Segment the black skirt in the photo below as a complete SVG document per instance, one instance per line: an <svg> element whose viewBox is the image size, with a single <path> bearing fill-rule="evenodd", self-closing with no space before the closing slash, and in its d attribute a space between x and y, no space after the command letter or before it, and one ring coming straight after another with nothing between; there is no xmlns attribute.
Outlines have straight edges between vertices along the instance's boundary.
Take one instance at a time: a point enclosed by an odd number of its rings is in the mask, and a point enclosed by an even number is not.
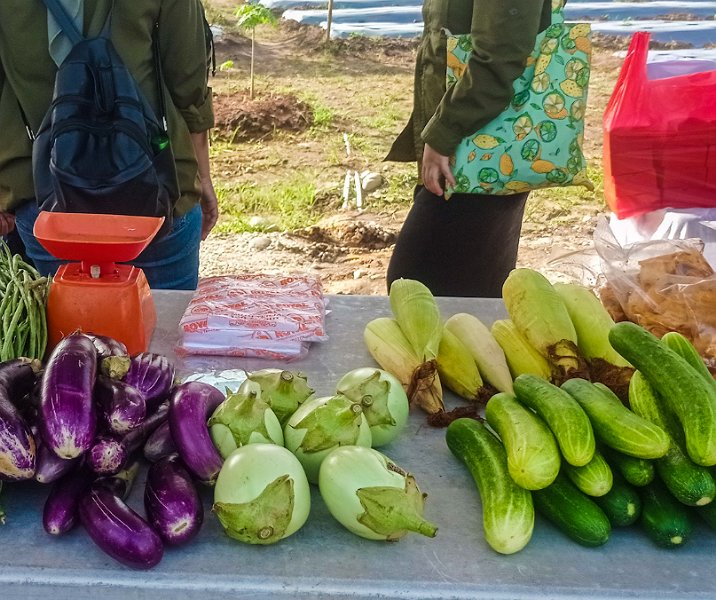
<svg viewBox="0 0 716 600"><path fill-rule="evenodd" d="M510 271L515 268L523 215L528 193L500 196L465 194L455 194L448 200L434 194L422 186L417 186L414 195L414 202L399 234L387 272L388 290L393 280L400 278L416 279L425 284L435 296L482 297L500 298L502 286Z"/></svg>

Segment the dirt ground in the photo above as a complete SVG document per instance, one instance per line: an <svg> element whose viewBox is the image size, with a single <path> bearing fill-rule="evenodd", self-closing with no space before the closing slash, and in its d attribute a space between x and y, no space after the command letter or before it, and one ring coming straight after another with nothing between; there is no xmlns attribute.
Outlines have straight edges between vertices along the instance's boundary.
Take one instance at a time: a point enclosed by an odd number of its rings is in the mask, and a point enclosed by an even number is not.
<svg viewBox="0 0 716 600"><path fill-rule="evenodd" d="M202 244L200 275L204 276L240 272L292 273L297 272L312 273L321 277L326 292L330 294L386 294L385 274L395 240L408 209L381 211L371 207L371 195L366 195L364 209L329 210L318 224L303 231L232 234L213 234ZM534 199L525 219L517 265L535 268L547 274L551 269L559 278L560 270L549 263L559 257L588 250L592 245L592 235L598 216L606 212L596 193L594 202L552 205L541 197ZM309 108L290 95L274 93L250 101L245 90L215 96L217 134L233 141L270 136L277 128L299 133L310 126L313 116ZM330 52L343 59L345 70L366 68L377 63L387 68L393 65L408 70L414 59L416 40L383 40L361 37L331 41ZM595 53L590 98L592 110L588 115L584 151L588 160L599 161L601 148L601 113L611 90L620 62L612 50L623 48L623 40L604 39ZM257 56L263 68L291 69L288 58L302 53L307 56L325 51L322 29L284 21L281 25L282 41L257 44ZM234 34L222 37L217 44L217 65L226 60L246 60L250 51L250 40Z"/></svg>

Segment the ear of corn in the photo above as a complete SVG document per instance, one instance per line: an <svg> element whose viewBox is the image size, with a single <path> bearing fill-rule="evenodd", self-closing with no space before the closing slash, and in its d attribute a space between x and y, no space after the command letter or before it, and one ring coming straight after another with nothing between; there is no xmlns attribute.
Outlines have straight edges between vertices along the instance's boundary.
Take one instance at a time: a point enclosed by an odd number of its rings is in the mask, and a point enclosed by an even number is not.
<svg viewBox="0 0 716 600"><path fill-rule="evenodd" d="M437 373L436 360L423 361L418 358L396 320L388 317L380 317L369 322L364 329L364 341L370 354L382 368L397 377L405 389L411 403L415 402L428 413L434 413L444 409L442 391Z"/></svg>
<svg viewBox="0 0 716 600"><path fill-rule="evenodd" d="M577 345L584 357L590 360L595 359L600 359L618 367L631 367L630 363L619 354L611 345L608 338L608 332L615 323L611 316L594 293L582 285L571 283L556 283L552 286L562 299L565 305L577 335Z"/></svg>
<svg viewBox="0 0 716 600"><path fill-rule="evenodd" d="M419 281L408 279L398 279L391 284L389 298L392 311L395 318L418 358L425 361L437 358L442 330L442 322L439 309L434 297L428 288Z"/></svg>
<svg viewBox="0 0 716 600"><path fill-rule="evenodd" d="M471 353L460 340L449 330L445 328L442 333L437 360L437 367L440 378L446 387L461 397L470 400L478 400L483 389L483 381L476 363Z"/></svg>
<svg viewBox="0 0 716 600"><path fill-rule="evenodd" d="M456 313L446 321L445 328L455 335L469 350L477 364L479 372L484 379L499 391L513 393L512 378L502 349L486 326L476 316L466 313Z"/></svg>
<svg viewBox="0 0 716 600"><path fill-rule="evenodd" d="M503 351L511 374L513 378L525 373L534 375L550 381L551 369L547 359L538 352L520 332L511 320L507 319L493 321L491 332Z"/></svg>
<svg viewBox="0 0 716 600"><path fill-rule="evenodd" d="M552 378L558 385L564 380L574 376L589 378L585 362L577 346L577 334L564 302L552 285L540 272L526 268L511 270L502 288L504 302L510 319L533 347L546 357L553 370Z"/></svg>

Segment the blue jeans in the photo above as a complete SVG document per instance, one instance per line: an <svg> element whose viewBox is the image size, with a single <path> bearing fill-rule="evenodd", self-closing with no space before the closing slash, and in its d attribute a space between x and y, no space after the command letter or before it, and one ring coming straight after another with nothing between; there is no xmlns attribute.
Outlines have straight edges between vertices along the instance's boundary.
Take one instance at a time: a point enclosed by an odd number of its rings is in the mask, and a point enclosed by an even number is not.
<svg viewBox="0 0 716 600"><path fill-rule="evenodd" d="M129 263L143 270L152 289L196 289L198 282L199 255L202 215L199 205L181 217L175 219L171 231L164 237L151 243L137 258ZM58 260L48 253L33 234L33 227L39 211L35 200L25 202L15 210L16 227L25 245L27 254L42 275L52 275L64 261Z"/></svg>

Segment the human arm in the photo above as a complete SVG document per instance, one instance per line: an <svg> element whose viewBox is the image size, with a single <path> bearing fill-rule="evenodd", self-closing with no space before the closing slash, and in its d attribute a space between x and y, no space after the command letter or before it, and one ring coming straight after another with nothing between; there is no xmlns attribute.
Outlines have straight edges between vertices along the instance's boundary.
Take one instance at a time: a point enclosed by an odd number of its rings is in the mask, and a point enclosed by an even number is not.
<svg viewBox="0 0 716 600"><path fill-rule="evenodd" d="M424 142L441 155L448 156L453 153L461 139L483 126L500 114L509 103L513 92L513 83L524 71L526 60L533 50L542 20L544 3L537 0L474 0L470 34L473 48L466 70L458 81L447 89L435 113L423 130L421 136Z"/></svg>
<svg viewBox="0 0 716 600"><path fill-rule="evenodd" d="M205 240L216 223L218 218L218 200L213 185L210 174L209 146L208 131L192 133L191 137L198 165L198 174L201 184L201 197L200 202L202 213L202 222L201 239Z"/></svg>

